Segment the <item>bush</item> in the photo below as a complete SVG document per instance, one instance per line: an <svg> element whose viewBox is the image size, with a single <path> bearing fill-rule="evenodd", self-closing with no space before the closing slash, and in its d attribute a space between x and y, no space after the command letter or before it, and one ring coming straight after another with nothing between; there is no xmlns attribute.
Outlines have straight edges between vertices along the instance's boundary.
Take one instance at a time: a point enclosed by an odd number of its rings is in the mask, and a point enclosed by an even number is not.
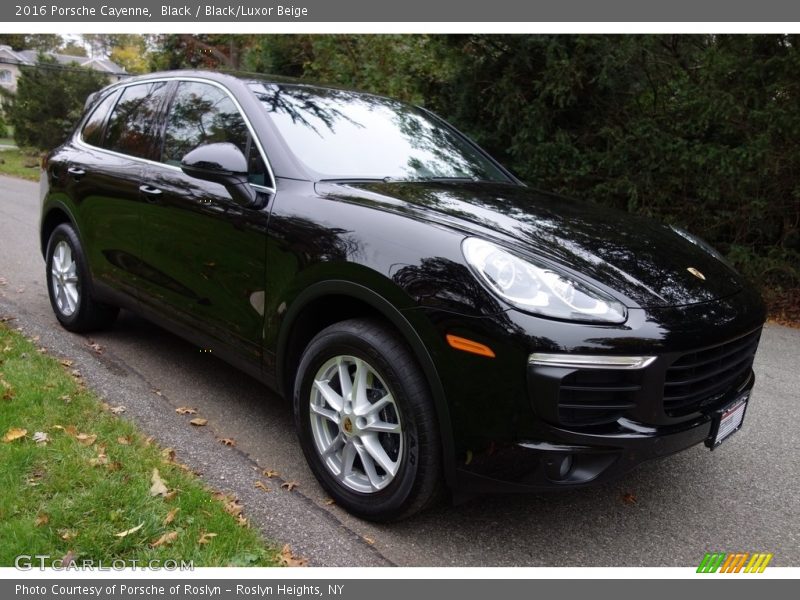
<svg viewBox="0 0 800 600"><path fill-rule="evenodd" d="M27 146L43 150L52 148L63 142L71 132L82 112L87 96L108 84L105 74L76 66L65 68L41 56L37 66L23 66L18 81L16 94L4 99L4 110L9 123L14 127L14 138L18 146Z"/></svg>

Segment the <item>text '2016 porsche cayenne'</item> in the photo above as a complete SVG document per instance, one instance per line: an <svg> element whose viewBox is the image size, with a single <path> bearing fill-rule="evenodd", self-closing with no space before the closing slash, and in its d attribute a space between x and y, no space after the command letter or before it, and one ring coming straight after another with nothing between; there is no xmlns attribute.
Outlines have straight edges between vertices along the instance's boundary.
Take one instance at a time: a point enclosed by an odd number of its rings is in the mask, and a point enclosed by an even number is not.
<svg viewBox="0 0 800 600"><path fill-rule="evenodd" d="M528 188L462 134L426 110L381 97L343 90L203 72L170 72L126 80L94 94L72 138L49 154L43 174L41 236L51 302L58 320L70 331L85 331L111 325L120 307L133 310L226 359L292 400L301 447L314 474L339 505L366 519L393 520L425 508L446 488L461 494L567 488L609 480L643 461L703 443L713 449L742 426L754 379L752 365L765 315L760 297L712 248L683 230Z"/></svg>

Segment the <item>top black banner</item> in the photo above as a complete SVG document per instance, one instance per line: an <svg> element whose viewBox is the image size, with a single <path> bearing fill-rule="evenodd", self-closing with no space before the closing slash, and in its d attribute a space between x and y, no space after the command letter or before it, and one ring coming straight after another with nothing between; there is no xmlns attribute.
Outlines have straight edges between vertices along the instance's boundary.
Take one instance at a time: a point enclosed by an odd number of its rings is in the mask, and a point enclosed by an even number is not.
<svg viewBox="0 0 800 600"><path fill-rule="evenodd" d="M157 0L51 0L47 2L14 2L0 6L0 20L9 23L70 22L535 22L800 22L800 3L783 0L672 0L668 2L653 0L562 0L554 1L508 0L404 0L400 2L379 2L375 0L300 0L281 2L269 0L236 0L231 2L202 0L168 3Z"/></svg>

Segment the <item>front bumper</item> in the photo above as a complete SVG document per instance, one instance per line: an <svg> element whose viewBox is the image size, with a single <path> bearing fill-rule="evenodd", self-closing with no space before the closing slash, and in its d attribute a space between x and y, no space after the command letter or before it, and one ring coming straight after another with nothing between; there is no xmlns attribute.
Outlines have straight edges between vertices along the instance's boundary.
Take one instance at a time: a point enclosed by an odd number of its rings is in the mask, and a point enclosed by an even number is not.
<svg viewBox="0 0 800 600"><path fill-rule="evenodd" d="M677 424L654 427L624 419L617 421L614 432L592 433L572 430L549 425L547 438L559 441L546 441L522 440L512 443L490 446L487 450L476 455L469 453L464 463L457 468L457 488L474 492L519 492L576 487L610 481L623 475L645 461L678 452L709 440L713 416L709 412ZM724 406L753 388L755 379L752 369L746 381L724 395L715 406Z"/></svg>

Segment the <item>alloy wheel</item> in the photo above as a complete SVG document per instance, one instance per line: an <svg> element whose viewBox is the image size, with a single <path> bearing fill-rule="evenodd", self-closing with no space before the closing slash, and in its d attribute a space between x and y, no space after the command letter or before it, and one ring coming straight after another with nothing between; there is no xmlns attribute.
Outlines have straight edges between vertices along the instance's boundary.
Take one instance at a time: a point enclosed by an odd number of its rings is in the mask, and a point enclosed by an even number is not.
<svg viewBox="0 0 800 600"><path fill-rule="evenodd" d="M402 462L404 447L404 438L399 409L391 392L375 369L359 357L340 355L326 361L320 368L314 378L310 396L310 414L312 434L316 448L326 468L345 487L361 493L373 493L384 489L396 477Z"/></svg>
<svg viewBox="0 0 800 600"><path fill-rule="evenodd" d="M76 311L80 298L79 283L76 260L73 255L72 249L66 241L60 240L54 249L51 264L51 276L54 298L59 311L65 316L70 316Z"/></svg>

